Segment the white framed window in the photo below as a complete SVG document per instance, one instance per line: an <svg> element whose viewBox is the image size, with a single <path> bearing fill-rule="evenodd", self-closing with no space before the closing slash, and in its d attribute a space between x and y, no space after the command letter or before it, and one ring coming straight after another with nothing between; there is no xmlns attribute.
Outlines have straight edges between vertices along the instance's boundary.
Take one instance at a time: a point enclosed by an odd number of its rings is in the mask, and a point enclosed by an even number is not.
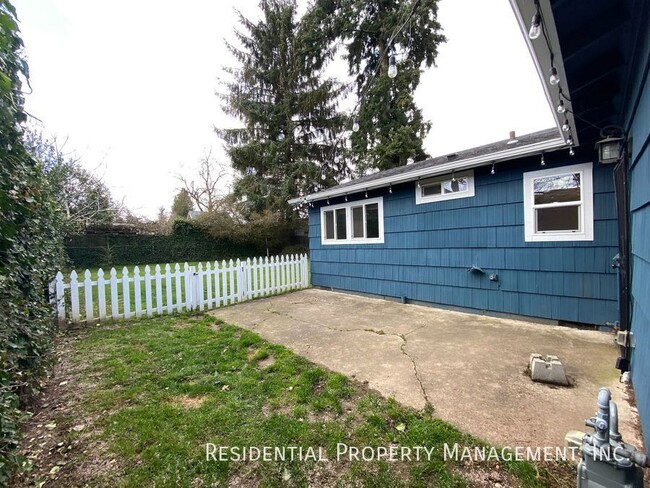
<svg viewBox="0 0 650 488"><path fill-rule="evenodd" d="M379 197L341 204L321 207L321 244L361 244L384 243L383 206L383 197Z"/></svg>
<svg viewBox="0 0 650 488"><path fill-rule="evenodd" d="M474 184L474 174L472 170L449 174L418 181L416 184L416 204L422 204L444 200L472 197L475 195Z"/></svg>
<svg viewBox="0 0 650 488"><path fill-rule="evenodd" d="M524 173L523 181L524 187L524 208L525 242L559 241L592 241L594 232L593 211L593 163L575 165Z"/></svg>

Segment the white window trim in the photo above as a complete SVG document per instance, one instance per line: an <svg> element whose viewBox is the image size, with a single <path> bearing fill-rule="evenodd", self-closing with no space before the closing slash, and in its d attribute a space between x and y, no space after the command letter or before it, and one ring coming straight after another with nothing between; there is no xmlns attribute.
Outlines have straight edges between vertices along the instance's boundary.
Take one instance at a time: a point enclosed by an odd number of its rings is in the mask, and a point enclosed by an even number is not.
<svg viewBox="0 0 650 488"><path fill-rule="evenodd" d="M384 243L384 224L383 201L383 197L371 198L321 207L320 211L321 229L321 245L335 245L378 244ZM379 238L352 238L352 213L351 208L375 203L378 203ZM346 239L325 239L325 211L335 211L342 208L346 209ZM364 230L366 223L366 216L364 210ZM336 227L336 219L335 221L335 229Z"/></svg>
<svg viewBox="0 0 650 488"><path fill-rule="evenodd" d="M473 170L469 170L457 173L451 173L423 180L419 180L416 184L415 192L417 205L440 201L471 197L475 196L474 178L474 174ZM457 178L465 178L468 182L468 186L467 191L436 195L422 196L421 187L430 184L447 181L451 180L454 176Z"/></svg>
<svg viewBox="0 0 650 488"><path fill-rule="evenodd" d="M524 214L525 242L576 241L594 241L593 194L593 163L580 164L524 173L523 177L524 193ZM535 178L566 175L578 172L581 176L581 200L579 217L581 224L581 231L577 232L557 231L537 233L535 229L534 193L533 182ZM559 202L558 207L567 206Z"/></svg>

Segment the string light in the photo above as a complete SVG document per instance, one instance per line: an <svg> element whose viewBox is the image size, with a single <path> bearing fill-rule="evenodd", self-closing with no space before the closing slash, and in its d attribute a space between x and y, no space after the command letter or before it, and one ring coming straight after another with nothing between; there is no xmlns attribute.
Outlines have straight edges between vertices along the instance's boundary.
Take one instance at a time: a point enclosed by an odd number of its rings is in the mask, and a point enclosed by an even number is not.
<svg viewBox="0 0 650 488"><path fill-rule="evenodd" d="M353 132L357 132L360 130L360 126L359 122L357 118L355 118L353 122L352 128Z"/></svg>
<svg viewBox="0 0 650 488"><path fill-rule="evenodd" d="M392 194L393 193L392 188L392 183L389 187L389 194Z"/></svg>
<svg viewBox="0 0 650 488"><path fill-rule="evenodd" d="M495 163L492 163L492 164L491 172L490 172L493 176L495 173Z"/></svg>
<svg viewBox="0 0 650 488"><path fill-rule="evenodd" d="M451 181L454 182L456 182L455 172L453 170L452 173L452 177Z"/></svg>
<svg viewBox="0 0 650 488"><path fill-rule="evenodd" d="M389 59L389 63L388 74L389 78L394 79L397 75L396 59L394 55L391 55Z"/></svg>
<svg viewBox="0 0 650 488"><path fill-rule="evenodd" d="M558 104L556 108L558 114L564 114L568 111L563 99L564 98L570 101L563 93L562 87L560 85L560 78L554 62L555 53L553 51L545 28L543 15L540 9L539 0L534 0L536 11L532 19L531 27L529 31L529 38L534 39L543 34L546 41L546 45L548 49L550 58L550 72L549 81L550 85L558 86ZM561 127L562 132L567 133L566 144L570 146L569 153L572 157L575 153L574 147L574 140L572 136L572 129L567 116L565 114L563 123ZM542 153L540 164L545 166L544 154Z"/></svg>
<svg viewBox="0 0 650 488"><path fill-rule="evenodd" d="M277 139L277 140L281 142L282 141L285 139L285 135L282 131L278 134Z"/></svg>
<svg viewBox="0 0 650 488"><path fill-rule="evenodd" d="M540 166L544 166L546 165L545 161L545 157L543 152L541 155Z"/></svg>
<svg viewBox="0 0 650 488"><path fill-rule="evenodd" d="M529 38L532 40L537 39L540 35L542 30L541 25L541 17L539 9L539 3L537 0L535 1L536 7L536 12L532 18L531 25L529 32Z"/></svg>
<svg viewBox="0 0 650 488"><path fill-rule="evenodd" d="M365 198L368 198L368 192L366 189L365 194Z"/></svg>
<svg viewBox="0 0 650 488"><path fill-rule="evenodd" d="M328 197L327 201L327 205L331 204L330 203L330 199Z"/></svg>
<svg viewBox="0 0 650 488"><path fill-rule="evenodd" d="M564 122L562 126L562 130L565 132L569 132L570 130L570 126L567 118L565 116L565 118Z"/></svg>
<svg viewBox="0 0 650 488"><path fill-rule="evenodd" d="M348 202L348 196L346 193L345 198L345 202Z"/></svg>

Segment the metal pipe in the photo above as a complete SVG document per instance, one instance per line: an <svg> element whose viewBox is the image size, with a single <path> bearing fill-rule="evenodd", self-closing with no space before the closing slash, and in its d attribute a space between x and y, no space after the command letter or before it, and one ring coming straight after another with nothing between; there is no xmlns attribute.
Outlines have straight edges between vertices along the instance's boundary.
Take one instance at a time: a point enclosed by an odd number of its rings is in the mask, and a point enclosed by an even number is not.
<svg viewBox="0 0 650 488"><path fill-rule="evenodd" d="M613 441L617 443L621 441L622 437L618 429L618 415L617 404L613 401L609 401L609 438Z"/></svg>
<svg viewBox="0 0 650 488"><path fill-rule="evenodd" d="M606 388L600 388L598 395L598 411L597 411L594 425L596 432L594 438L594 447L600 447L609 444L609 412L611 396L610 390Z"/></svg>

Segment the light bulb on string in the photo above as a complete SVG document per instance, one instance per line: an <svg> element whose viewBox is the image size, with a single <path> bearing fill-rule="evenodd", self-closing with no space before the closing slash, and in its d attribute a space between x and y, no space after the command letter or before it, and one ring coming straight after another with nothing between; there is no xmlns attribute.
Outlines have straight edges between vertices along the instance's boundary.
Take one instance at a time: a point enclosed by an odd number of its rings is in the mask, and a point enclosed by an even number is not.
<svg viewBox="0 0 650 488"><path fill-rule="evenodd" d="M572 156L576 155L575 154L574 148L572 147L570 147L569 151L569 155Z"/></svg>
<svg viewBox="0 0 650 488"><path fill-rule="evenodd" d="M492 167L490 172L493 176L495 173L495 163L492 163Z"/></svg>
<svg viewBox="0 0 650 488"><path fill-rule="evenodd" d="M353 122L352 128L353 132L357 132L361 129L360 128L359 122L357 118L356 117Z"/></svg>
<svg viewBox="0 0 650 488"><path fill-rule="evenodd" d="M389 59L389 63L388 74L389 78L394 79L397 75L396 59L394 55L391 55Z"/></svg>
<svg viewBox="0 0 650 488"><path fill-rule="evenodd" d="M368 193L366 189L365 194L365 198L368 198Z"/></svg>
<svg viewBox="0 0 650 488"><path fill-rule="evenodd" d="M552 67L550 71L549 83L552 85L556 85L560 83L560 79L558 75L556 67Z"/></svg>
<svg viewBox="0 0 650 488"><path fill-rule="evenodd" d="M538 9L532 18L531 25L529 32L529 38L532 40L536 39L540 36L541 32L541 16Z"/></svg>
<svg viewBox="0 0 650 488"><path fill-rule="evenodd" d="M321 178L324 182L326 179L326 174L324 173L322 173Z"/></svg>
<svg viewBox="0 0 650 488"><path fill-rule="evenodd" d="M391 184L389 187L389 194L392 194L393 193L392 186Z"/></svg>
<svg viewBox="0 0 650 488"><path fill-rule="evenodd" d="M346 193L345 198L345 202L348 202L348 196Z"/></svg>
<svg viewBox="0 0 650 488"><path fill-rule="evenodd" d="M285 135L281 130L277 137L277 140L281 142L282 141L285 139Z"/></svg>
<svg viewBox="0 0 650 488"><path fill-rule="evenodd" d="M560 100L558 105L557 108L557 112L561 114L565 113L567 110L563 100Z"/></svg>
<svg viewBox="0 0 650 488"><path fill-rule="evenodd" d="M566 144L571 145L575 144L574 143L574 141L571 135L569 135L566 140Z"/></svg>
<svg viewBox="0 0 650 488"><path fill-rule="evenodd" d="M544 153L541 154L540 166L545 166L545 160Z"/></svg>
<svg viewBox="0 0 650 488"><path fill-rule="evenodd" d="M570 126L567 118L566 117L562 126L562 130L565 132L569 132L570 130Z"/></svg>
<svg viewBox="0 0 650 488"><path fill-rule="evenodd" d="M327 205L331 204L330 203L330 199L328 197L327 201Z"/></svg>
<svg viewBox="0 0 650 488"><path fill-rule="evenodd" d="M454 182L456 182L455 172L453 170L452 173L452 177L451 181Z"/></svg>

